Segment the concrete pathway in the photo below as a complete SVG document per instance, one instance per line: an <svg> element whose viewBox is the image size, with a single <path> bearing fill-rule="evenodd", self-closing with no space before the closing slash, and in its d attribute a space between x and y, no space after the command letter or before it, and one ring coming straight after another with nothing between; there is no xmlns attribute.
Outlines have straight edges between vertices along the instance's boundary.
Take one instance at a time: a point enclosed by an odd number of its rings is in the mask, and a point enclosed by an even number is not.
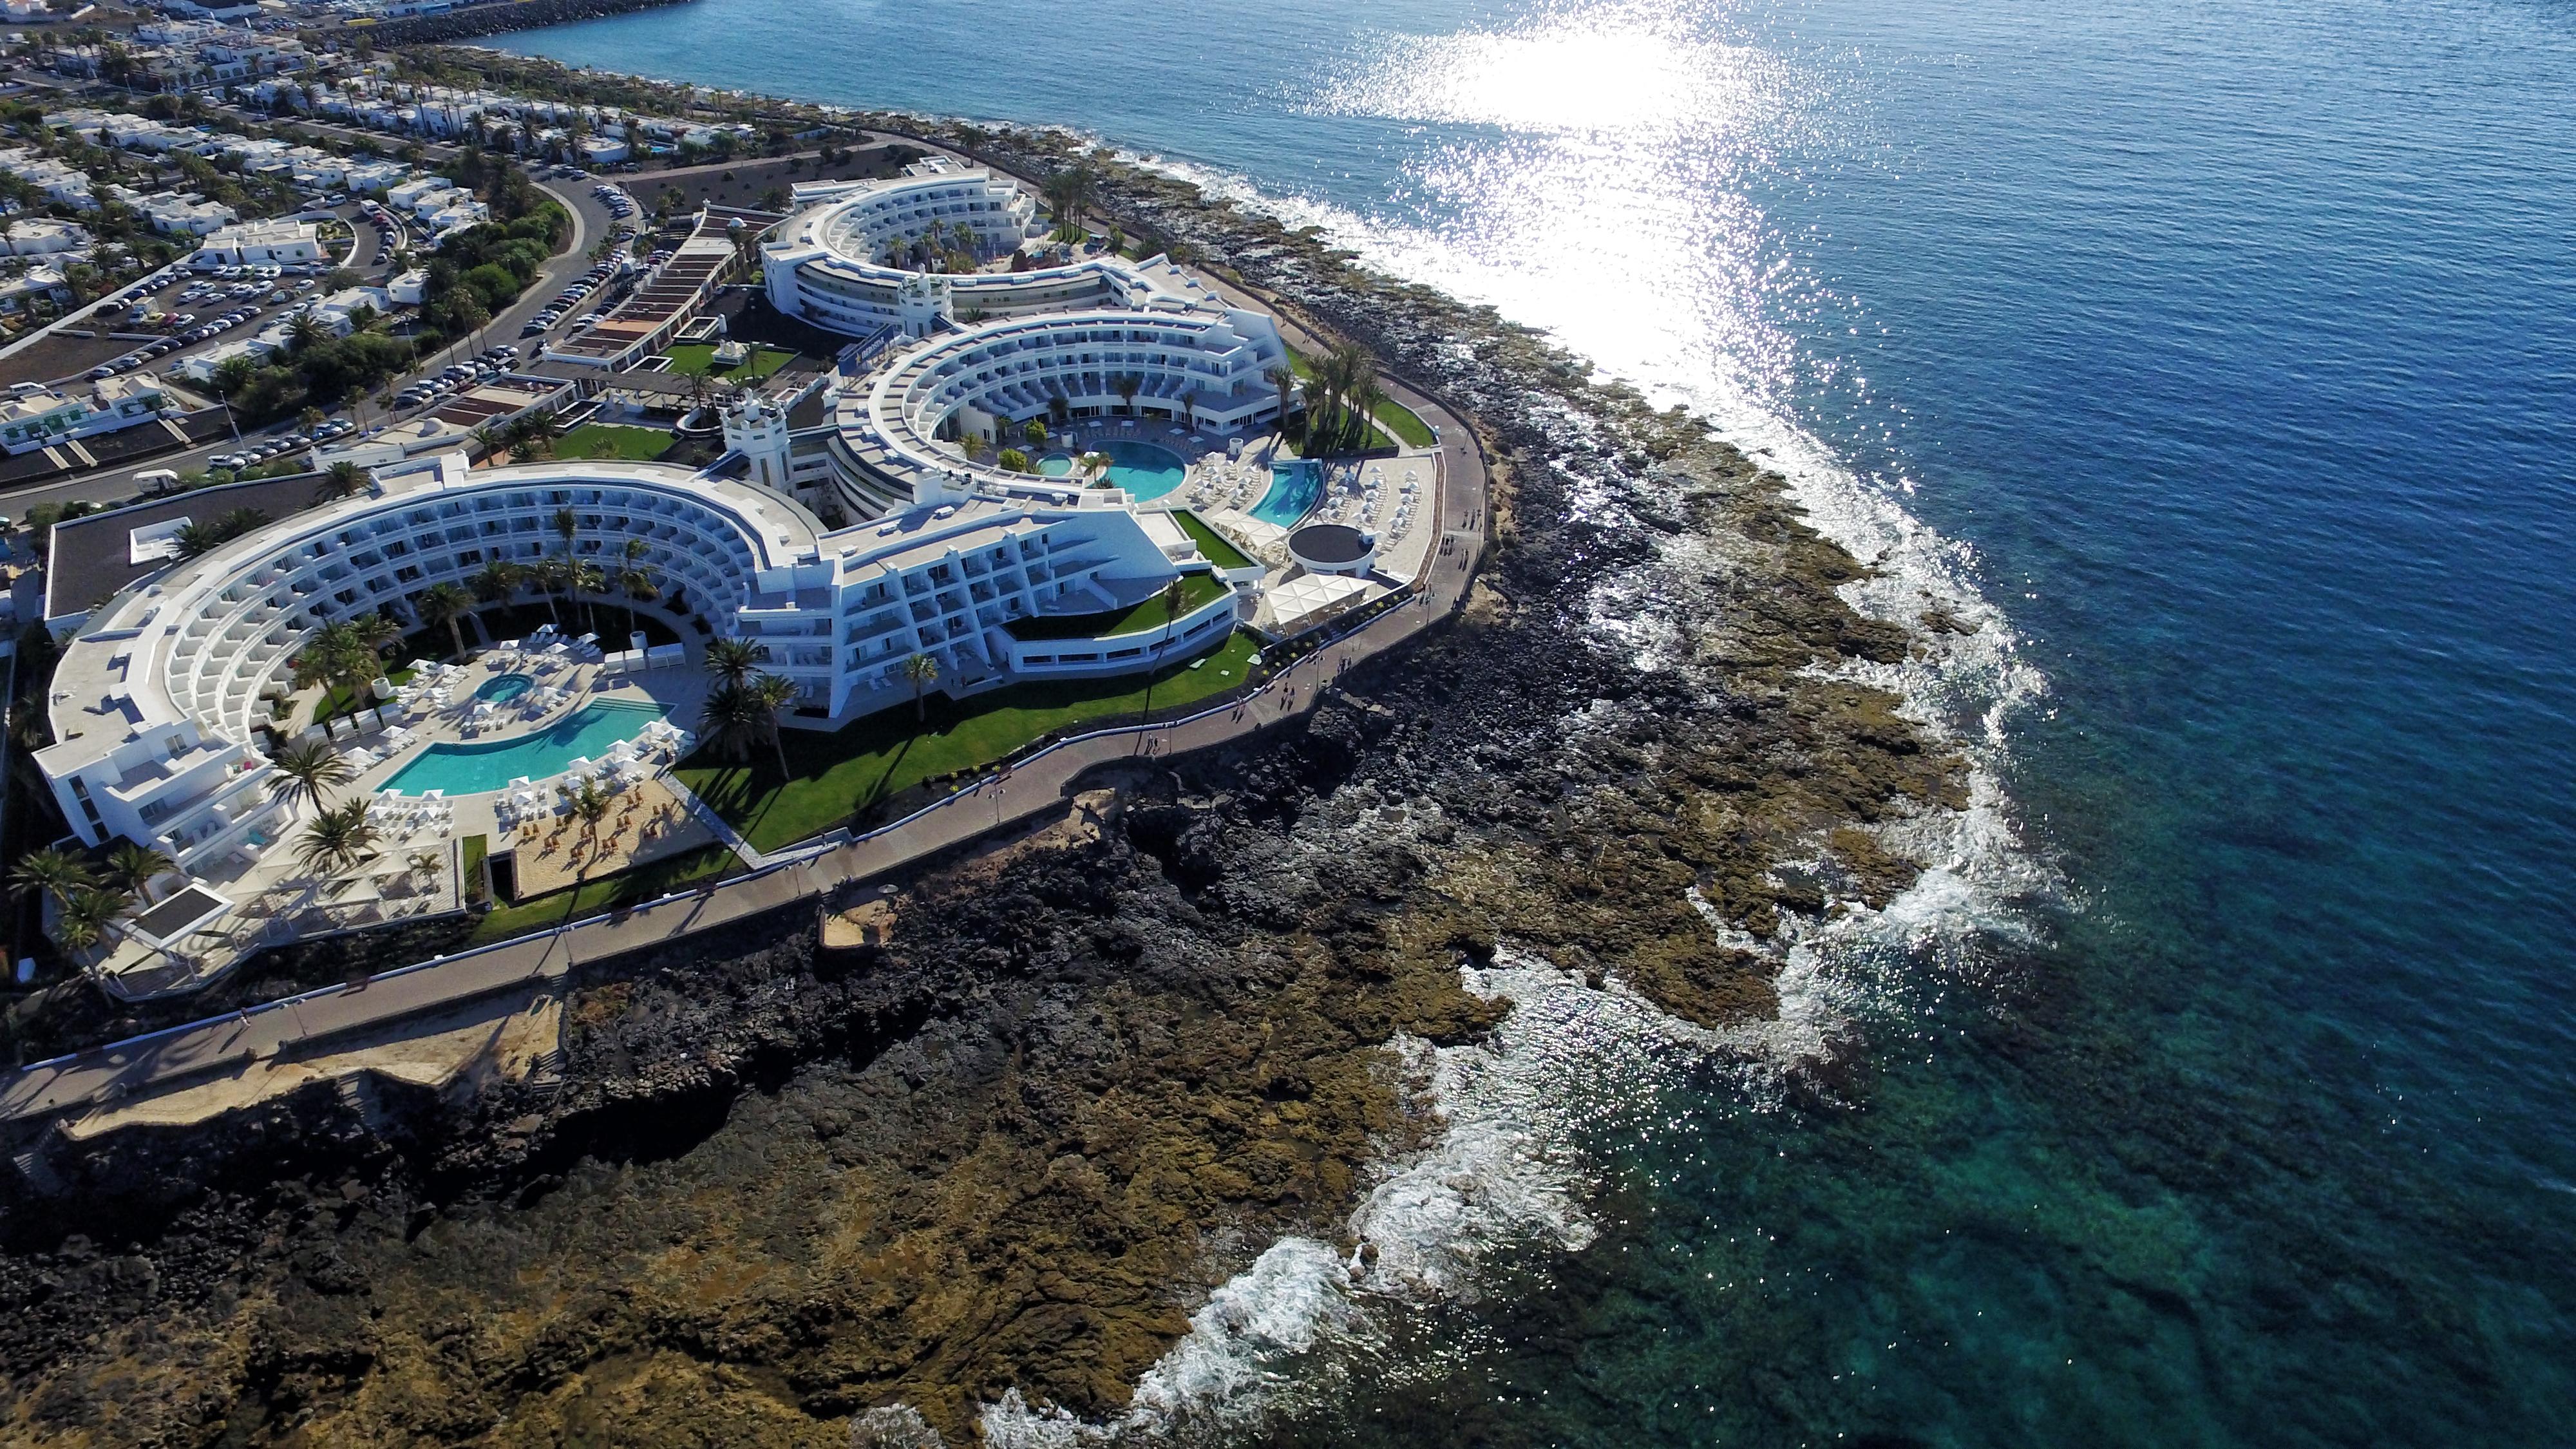
<svg viewBox="0 0 2576 1449"><path fill-rule="evenodd" d="M254 1061L313 1054L350 1035L378 1031L404 1017L563 977L576 965L666 943L883 875L1009 824L1057 809L1086 772L1124 761L1165 757L1230 743L1307 714L1341 673L1396 648L1452 613L1462 601L1481 553L1489 484L1486 463L1468 427L1440 404L1395 378L1381 385L1439 431L1434 512L1443 540L1411 598L1306 657L1239 701L1173 722L1119 728L1067 741L874 833L846 841L825 841L757 857L753 873L553 930L24 1068L0 1086L0 1121L70 1114L246 1069Z"/></svg>

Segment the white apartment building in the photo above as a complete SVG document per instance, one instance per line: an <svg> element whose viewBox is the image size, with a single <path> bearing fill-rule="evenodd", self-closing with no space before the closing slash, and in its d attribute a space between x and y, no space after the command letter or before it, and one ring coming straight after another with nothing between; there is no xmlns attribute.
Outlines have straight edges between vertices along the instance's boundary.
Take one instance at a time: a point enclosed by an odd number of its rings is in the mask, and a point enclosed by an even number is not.
<svg viewBox="0 0 2576 1449"><path fill-rule="evenodd" d="M111 194L146 217L154 228L167 234L205 236L239 220L238 215L231 207L207 200L193 193L159 193L144 195L119 186Z"/></svg>
<svg viewBox="0 0 2576 1449"><path fill-rule="evenodd" d="M21 148L0 149L0 166L43 191L49 201L83 210L95 210L99 206L86 173L61 161Z"/></svg>
<svg viewBox="0 0 2576 1449"><path fill-rule="evenodd" d="M371 611L412 618L412 601L433 584L465 579L491 559L535 560L557 550L556 512L575 514L574 554L610 557L640 539L667 606L768 647L766 667L796 682L803 709L842 717L911 700L902 661L923 652L941 661L938 689L962 695L1024 677L1122 673L1200 651L1233 630L1237 598L1226 590L1169 623L1101 638L1080 634L1087 617L1143 601L1184 570L1210 570L1178 525L1101 500L997 497L928 502L897 516L830 533L791 500L723 477L649 464L584 463L472 469L455 453L379 477L378 491L297 514L207 552L136 577L93 612L75 605L47 619L64 644L49 703L57 742L35 756L74 831L92 845L120 837L157 845L189 871L281 835L285 818L263 788L272 768L253 746L267 688L286 677L300 642L321 624ZM185 522L163 506L132 537L140 560ZM76 600L86 585L57 571L53 597ZM114 530L115 514L73 526ZM203 496L209 511L227 506L219 490Z"/></svg>
<svg viewBox="0 0 2576 1449"><path fill-rule="evenodd" d="M170 405L162 390L144 378L128 376L100 379L79 395L45 390L0 398L0 448L13 455L34 451L65 441L119 430L157 420Z"/></svg>
<svg viewBox="0 0 2576 1449"><path fill-rule="evenodd" d="M12 215L0 218L0 255L21 256L47 255L85 248L93 242L90 233L78 224L45 218Z"/></svg>
<svg viewBox="0 0 2576 1449"><path fill-rule="evenodd" d="M325 259L317 223L273 220L223 225L207 235L189 264L202 271L228 265L313 263Z"/></svg>

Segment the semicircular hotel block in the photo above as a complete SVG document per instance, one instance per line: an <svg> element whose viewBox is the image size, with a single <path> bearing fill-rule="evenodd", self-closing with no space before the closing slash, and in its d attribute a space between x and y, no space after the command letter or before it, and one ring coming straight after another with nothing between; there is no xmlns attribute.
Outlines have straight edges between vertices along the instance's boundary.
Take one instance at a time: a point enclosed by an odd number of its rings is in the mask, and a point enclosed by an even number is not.
<svg viewBox="0 0 2576 1449"><path fill-rule="evenodd" d="M1211 560L1181 520L1122 491L1000 469L967 456L967 436L995 441L1033 419L1130 428L1140 414L1231 436L1275 422L1287 349L1269 315L1233 305L1170 262L1099 256L1008 271L910 272L878 258L932 231L988 260L1022 249L1037 213L1013 181L931 163L893 181L798 188L800 209L762 250L768 290L781 309L863 343L832 379L828 418L801 430L788 422L792 398L752 395L726 410L727 455L706 472L617 461L469 469L457 453L378 470L371 494L315 507L154 572L99 581L105 603L48 620L66 642L51 704L57 742L37 755L68 820L93 845L121 836L165 848L186 868L292 822L292 811L263 788L274 767L253 747L257 716L312 630L372 612L418 628L420 595L498 559L529 563L560 549L554 516L575 513L574 554L605 556L643 539L642 563L716 635L757 641L808 719L837 722L913 700L912 659L930 658L938 691L960 698L1021 680L1143 672L1214 648L1255 608L1268 570L1236 550ZM829 529L796 497L823 453L856 525ZM1175 620L1154 605L1185 572L1215 579ZM106 514L62 529L133 527Z"/></svg>
<svg viewBox="0 0 2576 1449"><path fill-rule="evenodd" d="M889 250L963 227L974 234L979 262L1022 251L1036 225L1034 205L1014 182L983 170L940 168L890 181L800 185L796 211L762 251L772 304L817 326L894 351L865 388L843 388L835 404L833 460L853 486L844 492L853 506L1025 488L1027 478L970 458L960 445L971 434L1000 449L1029 421L1078 424L1114 415L1196 425L1199 431L1236 436L1276 422L1281 398L1269 375L1290 365L1288 349L1268 314L1232 304L1164 256L1135 261L1102 254L1008 271L919 272L886 259Z"/></svg>

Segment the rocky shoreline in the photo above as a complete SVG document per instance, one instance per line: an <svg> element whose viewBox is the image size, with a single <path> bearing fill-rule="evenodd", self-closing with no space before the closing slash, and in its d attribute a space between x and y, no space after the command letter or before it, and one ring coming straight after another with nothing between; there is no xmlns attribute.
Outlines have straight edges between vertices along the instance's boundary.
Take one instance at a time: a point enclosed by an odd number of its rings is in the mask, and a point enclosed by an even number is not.
<svg viewBox="0 0 2576 1449"><path fill-rule="evenodd" d="M47 1157L58 1194L0 1209L0 1365L13 1387L0 1439L69 1444L604 1442L848 1445L854 1414L901 1402L954 1444L1007 1392L1095 1420L1117 1413L1208 1291L1289 1231L1337 1243L1366 1183L1441 1130L1388 1047L1476 1040L1506 1008L1461 990L1459 968L1511 943L1748 1043L1777 1015L1778 941L1850 903L1884 904L1917 870L1877 827L1964 803L1965 768L1881 692L1843 681L1834 667L1937 646L1854 612L1838 591L1866 569L1806 526L1770 476L1688 417L1587 382L1583 365L1491 313L1357 269L1323 242L1057 135L861 117L1038 176L1081 158L1101 168L1098 209L1271 295L1317 330L1351 338L1476 422L1498 471L1495 550L1465 616L1388 665L1351 676L1304 731L1130 776L1100 832L936 864L901 883L883 945L824 953L810 911L783 912L734 937L590 967L567 990L562 1084L500 1086L464 1102L386 1091L313 1089L186 1135L131 1131ZM1868 1090L1862 1044L1833 1032L1796 1047L1787 1075L1798 1091L1847 1100ZM1603 620L1684 641L1646 663L1603 645Z"/></svg>

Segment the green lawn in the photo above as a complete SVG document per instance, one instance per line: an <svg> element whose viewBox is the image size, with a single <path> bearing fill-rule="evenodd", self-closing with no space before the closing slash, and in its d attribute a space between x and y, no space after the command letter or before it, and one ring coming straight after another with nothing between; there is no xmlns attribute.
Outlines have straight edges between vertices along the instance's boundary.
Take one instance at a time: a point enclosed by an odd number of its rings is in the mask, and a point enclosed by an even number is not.
<svg viewBox="0 0 2576 1449"><path fill-rule="evenodd" d="M668 430L592 423L575 428L555 442L554 453L560 459L605 458L626 461L654 461L671 451L676 441Z"/></svg>
<svg viewBox="0 0 2576 1449"><path fill-rule="evenodd" d="M1381 427L1409 446L1428 447L1433 445L1435 438L1429 426L1412 410L1390 398L1381 402L1374 411L1374 418Z"/></svg>
<svg viewBox="0 0 2576 1449"><path fill-rule="evenodd" d="M748 360L738 367L721 370L721 375L729 380L748 381L765 378L775 373L796 355L791 351L755 345ZM706 376L718 375L719 371L714 362L716 344L680 344L666 349L671 361L668 371L675 374Z"/></svg>
<svg viewBox="0 0 2576 1449"><path fill-rule="evenodd" d="M596 880L491 911L476 925L468 943L480 945L575 921L616 908L656 898L688 884L711 881L738 872L741 862L728 846L711 846L660 860L628 872Z"/></svg>
<svg viewBox="0 0 2576 1449"><path fill-rule="evenodd" d="M1172 515L1181 528L1190 536L1203 555L1221 571L1253 566L1255 561L1216 532L1189 510L1177 508Z"/></svg>
<svg viewBox="0 0 2576 1449"><path fill-rule="evenodd" d="M1377 434L1383 442L1373 442L1369 447L1404 445L1430 447L1435 440L1427 424L1409 409L1389 397L1372 412ZM1290 348L1292 370L1300 381L1314 376L1313 362L1302 353Z"/></svg>
<svg viewBox="0 0 2576 1449"><path fill-rule="evenodd" d="M760 850L771 851L849 822L858 808L933 778L988 766L1053 731L1139 713L1147 703L1148 682L1129 676L1111 679L1025 683L962 702L931 696L926 724L916 724L912 710L901 705L861 719L832 734L790 730L783 734L791 776L782 783L773 752L759 749L747 765L725 764L701 749L674 773ZM1151 703L1158 713L1186 706L1244 682L1258 639L1239 630L1217 649L1193 663L1175 664L1156 674L1150 685Z"/></svg>
<svg viewBox="0 0 2576 1449"><path fill-rule="evenodd" d="M1225 595L1229 586L1212 575L1194 572L1180 575L1184 594L1178 616L1168 611L1161 591L1128 608L1084 614L1020 618L1008 621L1004 626L1013 637L1024 642L1124 635L1159 628L1179 616L1183 616Z"/></svg>
<svg viewBox="0 0 2576 1449"><path fill-rule="evenodd" d="M325 695L317 706L314 717L316 721L344 716L352 707L356 696L347 687L335 685ZM390 683L398 686L409 682L416 672L408 669L396 669L385 676Z"/></svg>
<svg viewBox="0 0 2576 1449"><path fill-rule="evenodd" d="M478 898L482 890L482 868L489 851L489 836L481 832L465 837L462 843L461 866L461 891L464 899L471 900Z"/></svg>

